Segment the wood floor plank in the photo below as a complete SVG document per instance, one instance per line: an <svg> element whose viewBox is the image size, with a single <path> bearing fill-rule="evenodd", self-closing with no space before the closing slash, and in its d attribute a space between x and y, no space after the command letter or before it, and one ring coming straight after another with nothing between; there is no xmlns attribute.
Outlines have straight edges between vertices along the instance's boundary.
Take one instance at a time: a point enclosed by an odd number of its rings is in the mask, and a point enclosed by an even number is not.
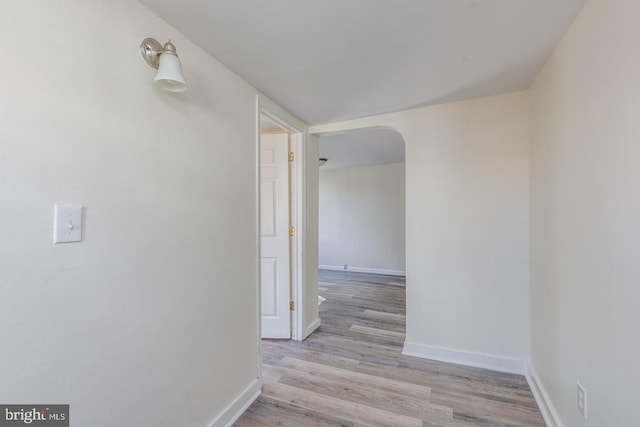
<svg viewBox="0 0 640 427"><path fill-rule="evenodd" d="M391 338L395 338L399 339L404 340L405 334L400 332L392 331L378 328L374 328L365 326L357 325L352 325L349 330L365 334L384 337Z"/></svg>
<svg viewBox="0 0 640 427"><path fill-rule="evenodd" d="M356 372L351 370L332 367L317 363L302 360L289 357L285 357L279 365L279 367L303 373L312 377L318 377L327 378L334 381L340 381L375 389L376 391L402 394L424 400L429 402L431 395L431 388L420 385L413 385L394 380Z"/></svg>
<svg viewBox="0 0 640 427"><path fill-rule="evenodd" d="M396 322L400 323L404 326L406 320L406 316L404 315L373 310L367 309L363 313L369 318L382 320L390 322Z"/></svg>
<svg viewBox="0 0 640 427"><path fill-rule="evenodd" d="M235 424L240 427L275 426L305 427L310 426L339 426L352 427L375 426L475 427L479 426L506 427L522 426L536 427L545 425L525 378L520 375L509 374L402 355L405 329L405 282L403 278L336 271L320 271L320 296L327 298L319 307L322 326L303 342L272 340L262 340L263 374L263 393Z"/></svg>
<svg viewBox="0 0 640 427"><path fill-rule="evenodd" d="M459 391L455 392L449 391L439 391L434 393L433 401L441 404L445 404L453 408L455 414L458 418L465 419L491 420L492 422L507 425L524 425L539 414L538 408L525 405L510 399L501 399L487 394L465 393Z"/></svg>
<svg viewBox="0 0 640 427"><path fill-rule="evenodd" d="M300 359L323 364L327 366L333 366L338 368L353 369L357 367L360 362L352 358L344 357L324 352L315 351L300 345L291 345L284 341L279 341L263 340L263 353L275 353L281 356L279 360L286 356L291 356ZM263 364L266 362L263 359Z"/></svg>
<svg viewBox="0 0 640 427"><path fill-rule="evenodd" d="M325 413L333 413L336 417L365 425L385 427L393 426L402 427L422 427L422 420L383 410L370 406L357 403L347 400L323 395L280 383L268 383L263 387L263 392L267 397L304 408Z"/></svg>
<svg viewBox="0 0 640 427"><path fill-rule="evenodd" d="M379 344L369 341L355 341L351 338L347 338L319 331L307 338L304 345L311 349L321 351L340 356L349 357L361 361L366 361L391 366L398 366L398 357L401 353L401 349L397 347L391 347Z"/></svg>
<svg viewBox="0 0 640 427"><path fill-rule="evenodd" d="M242 416L234 425L237 427L274 427L278 426L291 427L356 427L356 424L351 421L341 419L334 416L280 401L261 395L258 399Z"/></svg>
<svg viewBox="0 0 640 427"><path fill-rule="evenodd" d="M403 281L391 281L387 282L388 285L397 286L405 287L406 285L407 284Z"/></svg>
<svg viewBox="0 0 640 427"><path fill-rule="evenodd" d="M453 420L453 410L449 407L430 403L430 395L431 391L428 387L409 384L377 377L290 358L286 358L280 366L286 369L279 382L317 393L348 400L359 403L421 419L429 419L441 422Z"/></svg>
<svg viewBox="0 0 640 427"><path fill-rule="evenodd" d="M331 286L335 285L335 282L327 282L319 281L318 285L321 286Z"/></svg>

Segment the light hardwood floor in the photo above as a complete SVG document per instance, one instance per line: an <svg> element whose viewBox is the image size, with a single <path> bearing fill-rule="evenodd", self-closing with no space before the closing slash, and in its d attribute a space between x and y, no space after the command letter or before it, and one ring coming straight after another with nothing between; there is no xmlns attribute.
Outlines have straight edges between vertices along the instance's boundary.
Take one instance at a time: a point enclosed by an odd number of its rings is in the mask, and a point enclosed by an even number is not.
<svg viewBox="0 0 640 427"><path fill-rule="evenodd" d="M405 330L405 281L396 277L351 273L320 271L319 294L327 299L320 306L321 327L303 342L263 340L263 393L236 423L237 427L276 426L545 426L544 422L524 377L405 356L401 354Z"/></svg>

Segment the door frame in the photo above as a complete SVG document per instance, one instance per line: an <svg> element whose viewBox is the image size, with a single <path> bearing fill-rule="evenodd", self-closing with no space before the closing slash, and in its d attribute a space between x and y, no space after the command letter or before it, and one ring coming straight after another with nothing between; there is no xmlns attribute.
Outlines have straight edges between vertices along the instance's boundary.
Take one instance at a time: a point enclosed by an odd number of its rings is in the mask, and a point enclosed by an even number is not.
<svg viewBox="0 0 640 427"><path fill-rule="evenodd" d="M305 197L305 148L307 126L301 121L263 95L259 94L256 97L256 165L257 205L257 229L258 233L257 258L258 264L261 258L260 249L260 149L260 116L264 115L273 121L290 134L290 149L294 154L294 161L290 164L291 176L290 184L291 226L295 228L295 236L291 239L290 254L291 282L291 300L296 305L292 313L291 326L291 339L301 341L305 338L305 328L304 324L305 314L305 273L302 250L305 242L304 237L306 232L304 203ZM261 285L260 268L258 268L257 295L258 322L257 327L259 342L261 339Z"/></svg>

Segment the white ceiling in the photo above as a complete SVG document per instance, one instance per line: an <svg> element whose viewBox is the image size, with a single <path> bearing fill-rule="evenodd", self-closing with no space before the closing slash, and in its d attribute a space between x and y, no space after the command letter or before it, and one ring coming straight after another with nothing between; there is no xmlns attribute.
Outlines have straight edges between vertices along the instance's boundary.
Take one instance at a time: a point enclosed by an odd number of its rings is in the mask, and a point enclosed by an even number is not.
<svg viewBox="0 0 640 427"><path fill-rule="evenodd" d="M308 124L312 125L517 90L526 89L586 0L230 0L139 0L146 6L255 87ZM321 137L320 156L330 158L324 168L390 163L404 160L404 144L400 135L392 131L377 129ZM183 66L188 70L190 58L182 58ZM172 37L168 34L156 37Z"/></svg>
<svg viewBox="0 0 640 427"><path fill-rule="evenodd" d="M352 131L344 133L321 135L320 140L320 157L329 159L322 168L327 169L393 163L405 163L405 152L404 141L401 135L396 131L385 129L372 128Z"/></svg>
<svg viewBox="0 0 640 427"><path fill-rule="evenodd" d="M586 0L241 0L140 0L145 5L251 84L304 121L311 125L528 88L535 75ZM190 58L182 58L183 66L188 70ZM159 38L172 36L157 34Z"/></svg>

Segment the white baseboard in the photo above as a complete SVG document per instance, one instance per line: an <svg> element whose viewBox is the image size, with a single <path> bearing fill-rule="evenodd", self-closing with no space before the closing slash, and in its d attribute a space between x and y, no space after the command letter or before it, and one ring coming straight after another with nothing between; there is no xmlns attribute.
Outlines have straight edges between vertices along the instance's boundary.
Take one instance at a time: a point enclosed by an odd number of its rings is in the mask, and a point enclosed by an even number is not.
<svg viewBox="0 0 640 427"><path fill-rule="evenodd" d="M317 267L321 270L340 271L374 274L385 275L406 277L406 273L405 271L385 269L358 267L347 266L345 270L344 266L332 265L320 265Z"/></svg>
<svg viewBox="0 0 640 427"><path fill-rule="evenodd" d="M321 323L321 320L318 316L305 330L303 340L305 339L319 327L320 327Z"/></svg>
<svg viewBox="0 0 640 427"><path fill-rule="evenodd" d="M258 397L261 393L262 381L259 379L255 379L236 399L223 410L221 414L210 423L210 427L231 427L235 422Z"/></svg>
<svg viewBox="0 0 640 427"><path fill-rule="evenodd" d="M457 350L421 344L413 343L405 341L402 354L417 357L462 365L475 367L493 370L501 372L527 375L527 362L523 360L501 357L501 356L477 353Z"/></svg>
<svg viewBox="0 0 640 427"><path fill-rule="evenodd" d="M564 427L552 403L546 390L542 384L538 375L533 366L529 362L528 369L528 374L526 375L527 381L545 421L548 427Z"/></svg>

